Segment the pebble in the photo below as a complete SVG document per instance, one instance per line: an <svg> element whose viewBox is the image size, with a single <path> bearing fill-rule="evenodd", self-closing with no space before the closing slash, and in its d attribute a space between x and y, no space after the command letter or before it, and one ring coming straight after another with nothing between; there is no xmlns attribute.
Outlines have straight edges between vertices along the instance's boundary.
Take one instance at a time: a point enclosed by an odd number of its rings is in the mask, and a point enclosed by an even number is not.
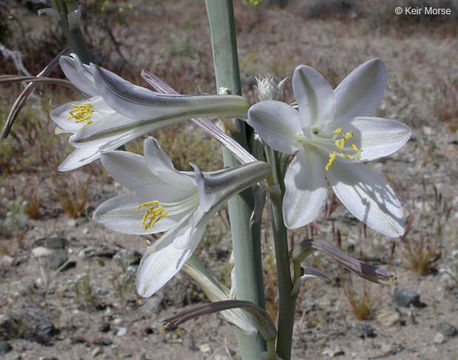
<svg viewBox="0 0 458 360"><path fill-rule="evenodd" d="M203 344L199 346L199 350L204 353L210 352L211 350L209 345L207 344Z"/></svg>
<svg viewBox="0 0 458 360"><path fill-rule="evenodd" d="M106 322L102 322L99 327L99 331L104 333L108 332L111 328L111 327L110 323Z"/></svg>
<svg viewBox="0 0 458 360"><path fill-rule="evenodd" d="M53 252L53 250L49 249L48 248L39 246L32 249L32 255L37 258L44 257L46 257L52 254Z"/></svg>
<svg viewBox="0 0 458 360"><path fill-rule="evenodd" d="M59 333L59 330L55 328L54 324L50 321L45 320L45 321L40 322L36 327L36 331L42 334L51 336L56 334Z"/></svg>
<svg viewBox="0 0 458 360"><path fill-rule="evenodd" d="M100 347L96 347L91 353L92 357L95 357L102 353L103 351Z"/></svg>
<svg viewBox="0 0 458 360"><path fill-rule="evenodd" d="M53 270L56 270L65 263L68 259L67 251L63 249L56 249L49 255L47 259L49 268Z"/></svg>
<svg viewBox="0 0 458 360"><path fill-rule="evenodd" d="M454 326L447 322L442 322L438 324L437 323L436 328L437 332L442 334L446 337L452 337L456 335L457 334L457 330Z"/></svg>
<svg viewBox="0 0 458 360"><path fill-rule="evenodd" d="M62 237L52 237L50 238L41 238L35 241L34 242L32 246L35 247L44 247L50 249L64 249L66 248L68 244L68 240Z"/></svg>
<svg viewBox="0 0 458 360"><path fill-rule="evenodd" d="M12 346L6 341L0 341L0 355L6 354L12 350Z"/></svg>
<svg viewBox="0 0 458 360"><path fill-rule="evenodd" d="M127 329L123 327L121 327L117 332L117 336L125 336L127 333Z"/></svg>
<svg viewBox="0 0 458 360"><path fill-rule="evenodd" d="M442 333L438 332L437 332L434 337L433 342L436 344L442 344L444 342L445 338L445 337Z"/></svg>
<svg viewBox="0 0 458 360"><path fill-rule="evenodd" d="M11 267L14 261L14 258L10 256L6 255L4 257L3 255L0 261L0 266L4 267L5 268Z"/></svg>
<svg viewBox="0 0 458 360"><path fill-rule="evenodd" d="M336 346L336 347L331 348L327 348L322 352L322 356L323 355L331 357L336 357L342 355L346 354L345 353L343 350Z"/></svg>
<svg viewBox="0 0 458 360"><path fill-rule="evenodd" d="M120 318L116 318L113 320L113 324L118 325L122 323L122 319Z"/></svg>
<svg viewBox="0 0 458 360"><path fill-rule="evenodd" d="M390 354L392 351L392 346L388 344L384 343L383 343L380 348L381 352L384 354Z"/></svg>
<svg viewBox="0 0 458 360"><path fill-rule="evenodd" d="M381 310L379 314L376 317L377 321L381 324L386 327L390 327L400 322L401 318L399 313L397 311L385 310Z"/></svg>
<svg viewBox="0 0 458 360"><path fill-rule="evenodd" d="M371 324L367 323L359 323L358 325L359 337L363 339L371 338L375 338L377 335L374 328L373 328Z"/></svg>
<svg viewBox="0 0 458 360"><path fill-rule="evenodd" d="M414 291L407 289L400 288L396 288L393 296L393 300L396 304L404 307L408 307L411 305L418 306L420 303L420 294Z"/></svg>

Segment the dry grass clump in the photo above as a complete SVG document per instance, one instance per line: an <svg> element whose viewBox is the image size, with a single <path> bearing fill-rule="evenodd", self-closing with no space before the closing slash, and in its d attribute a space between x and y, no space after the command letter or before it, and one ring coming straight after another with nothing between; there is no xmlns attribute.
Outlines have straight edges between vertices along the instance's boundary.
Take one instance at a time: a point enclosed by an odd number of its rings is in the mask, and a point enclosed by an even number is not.
<svg viewBox="0 0 458 360"><path fill-rule="evenodd" d="M345 282L344 287L344 291L347 298L349 304L354 315L357 320L370 320L374 319L375 311L377 307L379 302L379 298L373 294L370 286L368 282L363 281L362 289L356 289L350 277L349 276L349 280Z"/></svg>
<svg viewBox="0 0 458 360"><path fill-rule="evenodd" d="M28 194L26 197L26 204L24 209L24 213L31 219L37 220L40 218L41 196L37 194L36 189L32 187L30 188L29 189Z"/></svg>
<svg viewBox="0 0 458 360"><path fill-rule="evenodd" d="M456 132L458 129L458 100L457 96L458 92L458 79L451 80L445 79L437 79L435 86L436 91L435 92L436 98L433 107L434 112L439 120L448 124L449 128L451 132Z"/></svg>
<svg viewBox="0 0 458 360"><path fill-rule="evenodd" d="M89 187L92 181L92 177L87 178L86 176L81 177L81 173L75 172L71 174L66 174L61 176L56 180L54 188L54 195L62 210L71 217L75 219L81 216L84 212L85 207L89 194Z"/></svg>
<svg viewBox="0 0 458 360"><path fill-rule="evenodd" d="M432 186L433 195L428 190L424 182L423 184L423 193L421 196L421 202L418 203L413 200L411 202L411 215L406 219L405 233L401 239L402 249L403 250L402 257L404 261L410 268L414 272L422 276L426 275L432 271L441 257L441 245L444 229L450 218L453 208L442 195L438 190L436 186ZM426 201L432 197L432 203ZM392 252L395 252L393 247Z"/></svg>

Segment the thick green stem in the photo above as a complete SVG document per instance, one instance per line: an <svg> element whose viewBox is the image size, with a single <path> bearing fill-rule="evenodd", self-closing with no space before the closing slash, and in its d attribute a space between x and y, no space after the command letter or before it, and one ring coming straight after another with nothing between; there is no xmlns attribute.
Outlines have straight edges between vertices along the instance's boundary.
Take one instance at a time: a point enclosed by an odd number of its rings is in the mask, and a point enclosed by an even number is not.
<svg viewBox="0 0 458 360"><path fill-rule="evenodd" d="M277 275L279 287L279 301L277 350L278 356L284 360L289 360L291 357L292 339L297 295L292 293L294 283L291 277L287 233L287 229L284 224L282 210L282 182L278 162L275 154L270 148L266 148L266 156L272 167L272 177L273 183L278 186L273 187L270 195L271 201L270 207L272 218L272 226L274 239L276 259Z"/></svg>
<svg viewBox="0 0 458 360"><path fill-rule="evenodd" d="M252 301L261 308L265 308L265 302L262 273L262 266L260 244L260 229L259 224L251 224L250 220L254 209L254 199L252 191L249 189L231 199L228 203L232 237L235 272L235 287L237 299ZM219 93L221 88L227 88L232 95L241 93L232 0L206 0L207 11L209 22L217 89ZM265 351L266 345L261 335L247 336L235 329L237 339L242 359L249 360L259 358L259 354ZM232 127L231 136L243 146L247 148L247 137L244 122L237 121ZM223 151L224 162L226 167L234 166L239 162L227 151Z"/></svg>

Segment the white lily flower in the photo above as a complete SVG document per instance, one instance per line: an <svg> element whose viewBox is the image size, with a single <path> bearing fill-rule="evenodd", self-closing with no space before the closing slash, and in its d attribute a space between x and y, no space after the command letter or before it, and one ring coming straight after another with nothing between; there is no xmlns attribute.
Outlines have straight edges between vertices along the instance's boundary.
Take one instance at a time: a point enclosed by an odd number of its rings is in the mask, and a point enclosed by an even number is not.
<svg viewBox="0 0 458 360"><path fill-rule="evenodd" d="M83 64L75 54L60 57L60 65L66 76L78 89L90 97L86 100L67 103L51 111L51 119L58 125L62 132L67 132L72 134L69 139L70 143L76 148L60 166L58 170L65 171L72 170L89 163L99 158L102 152L113 150L133 139L162 127L193 117L218 116L230 117L245 114L249 106L247 100L241 96L221 95L188 96L165 94L161 94L139 86L134 85L111 72L92 64L90 66Z"/></svg>
<svg viewBox="0 0 458 360"><path fill-rule="evenodd" d="M129 234L148 234L166 231L160 239L147 249L139 268L137 278L137 289L140 296L149 297L167 282L180 270L199 244L207 224L218 208L231 196L257 183L268 175L270 169L266 163L258 161L232 168L204 174L194 165L195 172L178 172L154 138L147 138L144 143L144 157L124 151L113 151L103 154L101 158L104 167L114 179L129 189L129 192L108 200L101 204L94 213L95 220L116 231Z"/></svg>
<svg viewBox="0 0 458 360"><path fill-rule="evenodd" d="M386 73L382 60L374 59L364 63L351 72L334 90L318 72L311 68L303 65L296 68L292 80L294 94L299 107L298 111L286 104L278 101L265 101L255 104L248 112L248 122L271 148L286 154L296 154L289 166L284 179L286 191L283 201L283 211L286 227L297 228L313 221L321 212L327 196L327 179L336 195L348 210L358 219L380 233L393 237L401 236L404 232L401 205L391 187L371 169L361 163L389 155L404 145L412 134L410 128L404 124L394 120L371 117L382 100L386 81Z"/></svg>

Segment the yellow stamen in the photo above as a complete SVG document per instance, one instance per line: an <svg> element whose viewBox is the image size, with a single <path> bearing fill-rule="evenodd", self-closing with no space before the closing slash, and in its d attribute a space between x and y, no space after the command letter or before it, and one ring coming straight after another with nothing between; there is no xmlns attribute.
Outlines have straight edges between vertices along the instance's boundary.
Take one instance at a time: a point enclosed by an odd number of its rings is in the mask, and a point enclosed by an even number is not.
<svg viewBox="0 0 458 360"><path fill-rule="evenodd" d="M338 134L342 133L343 129L341 128L339 128L333 131L334 136L335 135L340 135Z"/></svg>
<svg viewBox="0 0 458 360"><path fill-rule="evenodd" d="M330 154L329 155L329 161L325 168L326 171L328 171L331 166L336 159L337 158L337 154L338 153L334 152Z"/></svg>
<svg viewBox="0 0 458 360"><path fill-rule="evenodd" d="M343 150L345 145L345 138L341 138L343 139L339 139L335 141L335 143L336 147L340 149L341 150Z"/></svg>
<svg viewBox="0 0 458 360"><path fill-rule="evenodd" d="M168 211L164 210L162 206L158 201L150 201L137 206L136 210L140 210L142 208L146 207L150 207L145 213L142 220L142 225L144 230L147 230L155 225L159 221L163 218L167 216Z"/></svg>
<svg viewBox="0 0 458 360"><path fill-rule="evenodd" d="M90 119L93 113L93 109L94 105L92 104L88 104L78 105L72 104L73 109L68 111L70 115L67 119L68 120L75 119L75 122L78 123L87 122L82 126L86 126L89 125L93 123Z"/></svg>
<svg viewBox="0 0 458 360"><path fill-rule="evenodd" d="M329 154L329 161L325 168L327 172L338 156L345 159L350 160L360 160L361 156L360 153L362 152L355 144L351 144L351 149L356 153L352 155L346 154L343 152L345 148L346 142L354 136L353 130L345 133L340 139L335 140L335 144L338 149L343 151L338 153L336 152ZM338 135L343 132L343 128L338 128L333 131L333 135Z"/></svg>
<svg viewBox="0 0 458 360"><path fill-rule="evenodd" d="M362 151L360 150L359 150L355 144L352 144L351 146L353 150L357 153L359 153Z"/></svg>

